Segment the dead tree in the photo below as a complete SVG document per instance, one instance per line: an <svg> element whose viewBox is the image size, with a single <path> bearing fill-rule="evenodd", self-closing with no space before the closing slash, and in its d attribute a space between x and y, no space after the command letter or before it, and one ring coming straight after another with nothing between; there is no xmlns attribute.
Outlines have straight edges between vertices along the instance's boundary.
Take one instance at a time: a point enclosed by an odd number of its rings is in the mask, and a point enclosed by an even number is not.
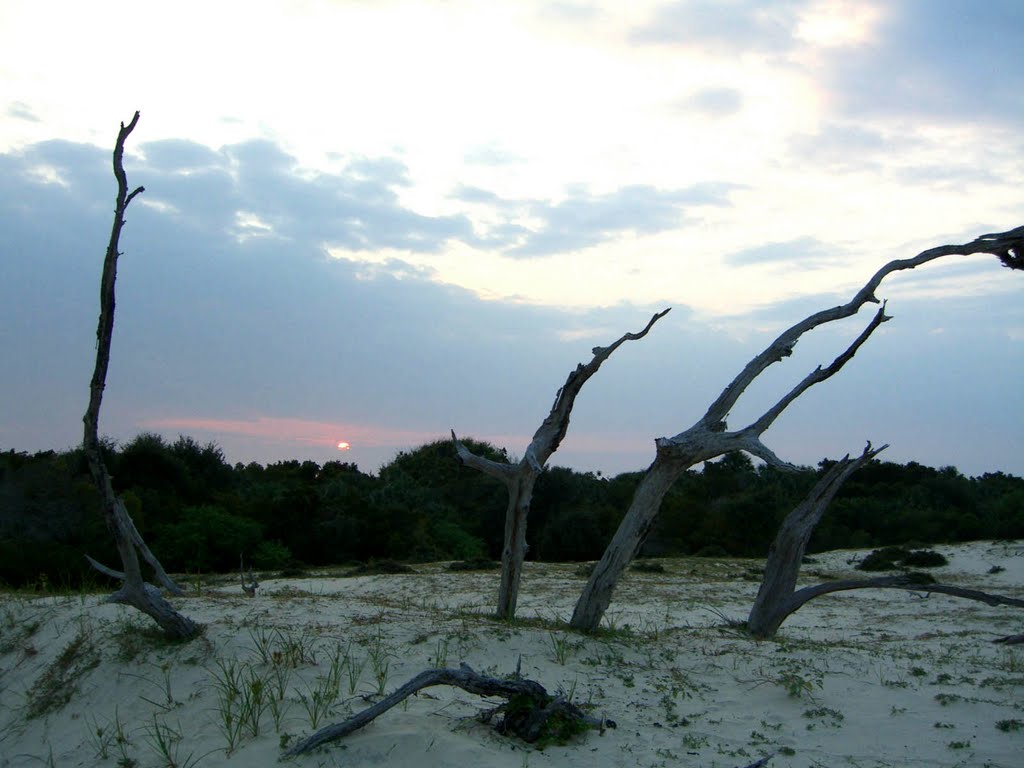
<svg viewBox="0 0 1024 768"><path fill-rule="evenodd" d="M693 465L738 450L746 451L775 467L793 469L762 442L761 436L792 402L812 386L833 376L849 361L877 327L889 319L882 304L864 330L843 353L824 369L819 366L755 421L737 430L729 430L726 419L736 402L753 382L771 365L791 355L795 345L804 334L822 325L852 316L866 303L880 304L874 292L890 273L911 269L944 256L985 253L997 256L1004 265L1014 269L1022 268L1021 257L1024 252L1024 226L1005 232L982 235L968 244L939 246L925 251L912 258L891 261L876 272L849 302L811 315L786 330L747 364L694 425L672 437L662 437L655 440L656 456L639 483L627 513L590 577L574 609L570 626L583 631L592 631L597 628L611 600L617 582L644 542L657 516L664 496L679 476Z"/></svg>
<svg viewBox="0 0 1024 768"><path fill-rule="evenodd" d="M457 669L433 669L420 673L387 697L343 722L325 727L299 742L283 753L282 757L290 757L308 752L323 744L339 739L361 728L423 688L440 685L454 686L476 695L504 698L515 706L504 705L498 709L505 714L498 724L499 732L515 735L531 744L550 732L554 722L564 730L566 721L577 725L569 731L579 731L591 728L615 727L614 722L590 717L563 697L550 695L543 686L534 681L517 677L507 680L482 676L464 663Z"/></svg>
<svg viewBox="0 0 1024 768"><path fill-rule="evenodd" d="M101 565L91 558L86 558L101 572L122 580L122 587L109 597L109 601L131 605L150 616L170 638L187 639L199 634L200 625L179 614L161 594L159 589L143 580L139 559L139 552L153 569L156 581L171 593L179 595L183 592L166 574L159 561L146 545L121 500L113 491L111 479L101 454L98 433L98 418L109 363L115 304L115 287L119 241L127 205L145 189L140 186L129 193L123 162L124 142L138 122L139 115L137 111L127 127L122 122L113 153L113 169L118 185L113 224L102 270L96 361L90 388L90 399L84 418L83 450L94 482L99 492L101 505L107 526L114 537L124 571L118 572Z"/></svg>
<svg viewBox="0 0 1024 768"><path fill-rule="evenodd" d="M241 587L244 594L249 597L256 597L256 591L259 586L258 580L254 577L251 566L249 570L249 580L247 583L245 576L243 555L240 552L240 577Z"/></svg>
<svg viewBox="0 0 1024 768"><path fill-rule="evenodd" d="M785 518L770 548L761 585L747 621L748 630L757 637L771 637L786 618L799 607L790 605L807 544L816 526L837 492L850 476L888 446L872 450L870 442L858 458L852 459L848 455L833 465L818 481L801 503Z"/></svg>
<svg viewBox="0 0 1024 768"><path fill-rule="evenodd" d="M796 591L780 604L773 616L778 618L779 624L808 602L823 595L843 591L862 589L896 589L921 593L926 596L935 593L977 601L993 606L1003 605L1020 608L1024 608L1024 600L1007 596L988 593L981 591L936 583L932 583L930 575L921 573L905 573L868 579L843 579L806 587ZM778 628L778 624L770 633L761 634L750 628L755 637L766 638L771 637ZM1012 638L1003 638L992 641L1006 643L1021 642Z"/></svg>
<svg viewBox="0 0 1024 768"><path fill-rule="evenodd" d="M624 342L643 338L658 320L671 310L667 309L654 315L643 330L637 333L626 333L610 346L593 348L593 359L587 364L580 363L558 391L550 412L536 432L522 459L518 463L498 462L473 454L456 436L452 429L452 437L460 462L501 480L508 490L497 615L504 619L512 619L515 614L523 564L527 548L526 539L527 521L535 483L549 457L555 452L566 435L575 398L586 381L596 373L606 359Z"/></svg>
<svg viewBox="0 0 1024 768"><path fill-rule="evenodd" d="M747 621L747 628L753 636L763 639L773 637L783 622L813 598L834 592L870 588L901 589L929 593L937 593L984 602L990 605L1024 606L1024 600L932 582L929 575L911 573L867 579L846 579L795 589L801 563L809 540L816 526L838 490L851 475L888 446L872 449L870 443L856 460L846 457L831 467L819 480L805 498L784 520L771 546L766 563L764 576Z"/></svg>

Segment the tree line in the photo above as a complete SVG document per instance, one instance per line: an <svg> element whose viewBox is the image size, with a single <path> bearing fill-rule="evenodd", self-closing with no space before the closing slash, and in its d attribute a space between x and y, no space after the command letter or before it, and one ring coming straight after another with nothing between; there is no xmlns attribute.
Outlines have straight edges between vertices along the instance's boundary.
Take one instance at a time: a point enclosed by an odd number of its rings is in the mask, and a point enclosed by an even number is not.
<svg viewBox="0 0 1024 768"><path fill-rule="evenodd" d="M263 573L372 561L497 560L501 555L507 494L496 480L459 463L453 441L439 440L399 454L373 476L346 462L289 461L230 465L218 445L183 436L174 441L145 432L123 445L103 440L101 449L115 489L145 540L167 569L180 573L226 572L237 568L240 554ZM953 467L938 468L871 460L845 483L812 535L809 550L1024 537L1024 479L999 472L968 478ZM100 500L81 449L30 454L9 450L0 454L0 582L19 588L44 582L72 586L97 580L83 555L110 562L117 554L100 510ZM780 523L833 463L786 472L767 465L756 466L745 453L735 452L684 473L666 494L660 514L644 544L641 556L703 555L764 557ZM555 466L546 468L537 478L529 524L527 559L546 561L585 561L600 558L629 504L642 473L625 473L610 477ZM487 443L460 438L474 454L507 463L507 452Z"/></svg>

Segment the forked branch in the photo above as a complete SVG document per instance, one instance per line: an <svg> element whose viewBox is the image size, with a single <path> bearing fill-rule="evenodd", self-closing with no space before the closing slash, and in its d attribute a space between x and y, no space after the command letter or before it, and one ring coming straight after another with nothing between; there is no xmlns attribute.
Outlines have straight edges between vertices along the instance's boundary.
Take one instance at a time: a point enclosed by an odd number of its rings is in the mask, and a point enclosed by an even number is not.
<svg viewBox="0 0 1024 768"><path fill-rule="evenodd" d="M500 480L506 485L508 492L497 615L506 619L514 618L522 569L526 551L526 530L535 480L543 470L546 462L557 449L567 432L572 408L576 397L587 380L596 373L605 360L620 346L627 341L640 339L646 336L655 323L671 310L666 309L655 314L641 331L624 334L609 346L592 348L593 358L588 364L581 363L569 375L557 394L550 412L536 432L521 461L516 464L494 461L474 454L451 432L459 461Z"/></svg>
<svg viewBox="0 0 1024 768"><path fill-rule="evenodd" d="M820 325L853 316L866 303L879 303L874 293L884 279L894 272L911 269L944 256L988 253L997 256L1004 265L1016 269L1021 269L1021 255L1024 251L1024 225L1005 232L982 235L967 244L938 246L924 251L912 258L890 261L876 272L848 303L815 313L785 330L762 352L751 361L710 406L702 419L702 423L709 426L723 422L741 395L766 368L790 355L801 336Z"/></svg>

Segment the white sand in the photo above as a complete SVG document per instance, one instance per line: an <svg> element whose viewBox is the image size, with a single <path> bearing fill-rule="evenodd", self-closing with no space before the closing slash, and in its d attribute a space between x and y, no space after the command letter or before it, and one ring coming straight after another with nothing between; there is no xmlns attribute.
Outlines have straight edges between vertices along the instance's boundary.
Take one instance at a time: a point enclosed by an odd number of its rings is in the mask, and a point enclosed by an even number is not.
<svg viewBox="0 0 1024 768"><path fill-rule="evenodd" d="M348 669L340 673L340 696L321 726L367 706L381 685L389 692L445 655L449 666L467 661L475 670L505 676L522 660L522 673L554 691L561 688L619 726L541 751L500 736L473 717L489 703L458 689L431 687L339 743L295 761L298 766L385 765L401 768L488 766L742 766L773 752L769 766L994 766L1020 768L1024 763L1024 648L993 645L992 638L1024 631L1024 611L936 595L925 599L900 590L864 590L819 598L790 618L775 641L758 642L726 628L720 617L744 619L759 583L749 573L760 561L667 559L664 574L631 573L620 587L607 620L618 632L590 638L549 627L568 618L584 582L574 565L527 565L518 616L546 620L509 626L484 617L493 607L498 573L450 573L440 564L417 567L417 575L267 581L256 599L244 598L236 581L225 581L176 602L183 613L208 625L204 639L174 646L136 630L149 622L125 607L102 604L100 596L40 598L0 594L0 766L168 766L155 740L159 729L170 741L179 766L268 766L276 763L283 734L293 740L313 731L303 701L327 675L338 644L362 668L351 695ZM278 731L270 710L263 713L259 736L244 732L231 755L218 720L222 709L215 685L220 663L267 677L273 668L256 650L262 636L280 653L306 645L316 658L290 670ZM950 565L932 571L940 581L1024 598L1024 543L983 543L935 548L950 558ZM803 568L806 583L821 581L814 574L855 575L850 562L864 552L832 552ZM49 690L70 694L68 703L31 718L30 713L52 700ZM127 741L119 745L113 735L118 722ZM65 652L77 637L79 653Z"/></svg>

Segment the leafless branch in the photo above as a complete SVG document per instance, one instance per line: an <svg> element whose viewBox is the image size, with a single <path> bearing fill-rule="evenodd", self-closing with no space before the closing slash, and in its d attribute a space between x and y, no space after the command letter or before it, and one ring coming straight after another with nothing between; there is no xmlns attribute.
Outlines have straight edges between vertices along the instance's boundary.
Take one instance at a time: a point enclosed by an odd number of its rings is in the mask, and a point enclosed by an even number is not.
<svg viewBox="0 0 1024 768"><path fill-rule="evenodd" d="M879 303L874 293L883 280L891 273L914 268L938 258L951 255L969 255L983 253L995 255L1006 263L1005 258L1015 256L1018 260L1024 248L1024 226L1006 232L983 235L966 244L938 246L924 251L912 258L891 261L878 270L848 303L815 313L785 330L762 352L749 362L743 370L724 390L708 409L701 421L708 427L724 421L740 396L767 367L789 356L801 336L820 325L852 316L866 303Z"/></svg>

